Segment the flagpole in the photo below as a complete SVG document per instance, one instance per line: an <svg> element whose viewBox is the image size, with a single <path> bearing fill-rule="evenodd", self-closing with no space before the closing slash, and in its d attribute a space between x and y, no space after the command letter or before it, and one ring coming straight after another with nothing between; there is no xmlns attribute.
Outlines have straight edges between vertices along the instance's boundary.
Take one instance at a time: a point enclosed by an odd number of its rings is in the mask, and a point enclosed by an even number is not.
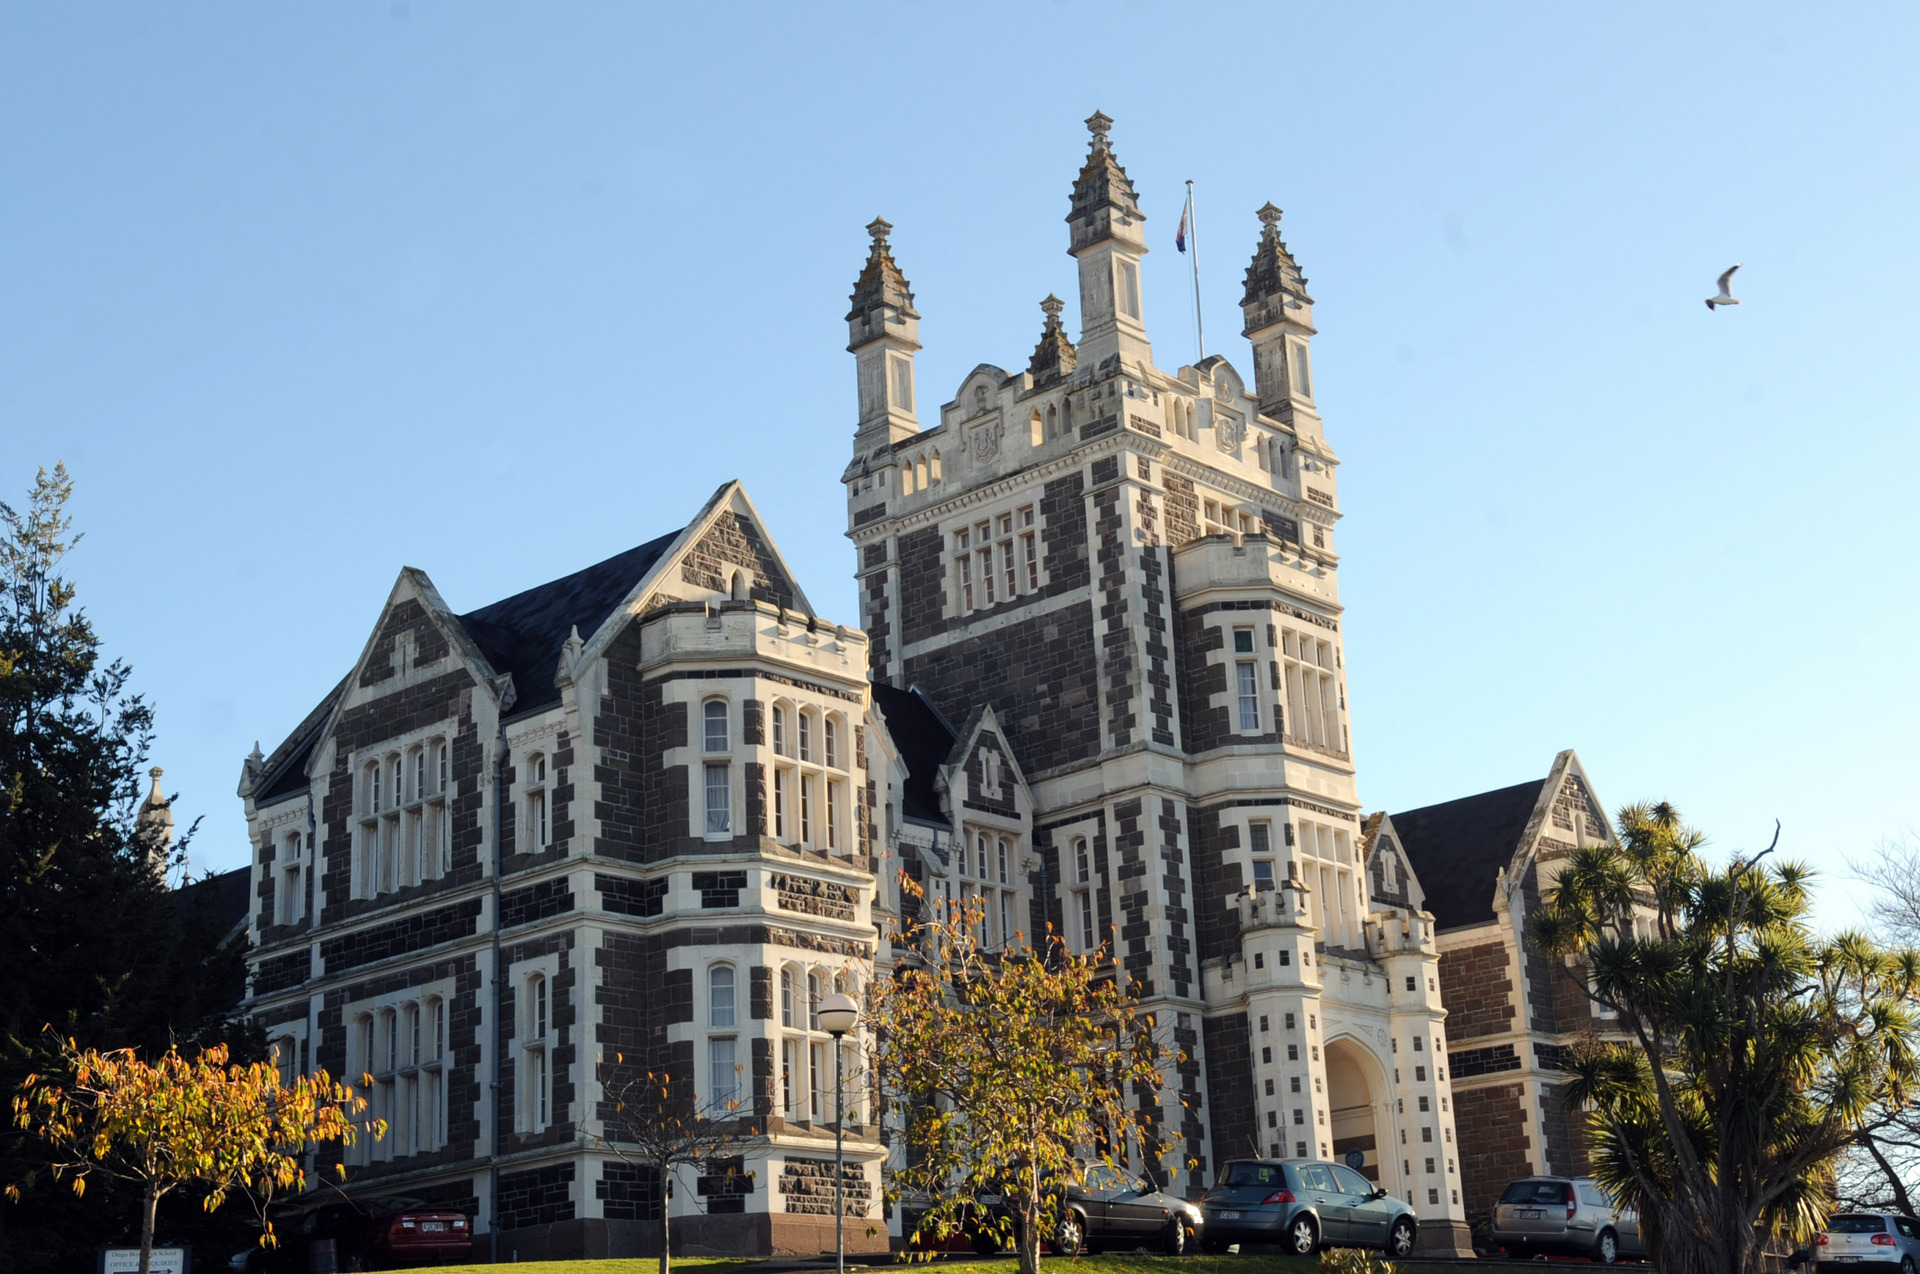
<svg viewBox="0 0 1920 1274"><path fill-rule="evenodd" d="M1197 217L1194 206L1193 180L1186 181L1187 191L1187 219L1190 238L1190 256L1192 264L1196 334L1200 362L1205 360L1204 331L1201 304L1198 259Z"/></svg>

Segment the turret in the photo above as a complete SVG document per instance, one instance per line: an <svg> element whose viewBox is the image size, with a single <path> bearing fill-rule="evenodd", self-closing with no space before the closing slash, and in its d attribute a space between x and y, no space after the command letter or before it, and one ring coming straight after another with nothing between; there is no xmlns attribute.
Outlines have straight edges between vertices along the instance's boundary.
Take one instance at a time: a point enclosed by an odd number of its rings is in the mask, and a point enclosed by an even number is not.
<svg viewBox="0 0 1920 1274"><path fill-rule="evenodd" d="M150 868L164 880L174 836L175 825L170 802L161 789L163 768L156 766L150 769L151 790L137 811L135 821L135 838L139 848L146 854Z"/></svg>
<svg viewBox="0 0 1920 1274"><path fill-rule="evenodd" d="M849 351L857 358L859 417L855 446L856 460L872 457L877 450L919 431L914 403L914 353L919 350L918 319L910 286L891 255L888 237L892 226L878 217L866 227L873 240L867 260L851 294Z"/></svg>
<svg viewBox="0 0 1920 1274"><path fill-rule="evenodd" d="M1316 332L1312 325L1312 299L1305 290L1305 279L1277 230L1283 211L1269 202L1257 212L1263 228L1254 257L1246 272L1242 309L1246 320L1243 333L1253 344L1257 390L1262 413L1291 424L1296 407L1311 411L1312 393L1308 340Z"/></svg>
<svg viewBox="0 0 1920 1274"><path fill-rule="evenodd" d="M1039 388L1070 376L1077 366L1077 349L1067 337L1060 319L1064 306L1057 296L1050 294L1040 304L1045 316L1042 336L1033 353L1028 369L1034 387Z"/></svg>
<svg viewBox="0 0 1920 1274"><path fill-rule="evenodd" d="M1145 254L1144 221L1133 186L1114 155L1107 135L1113 121L1098 111L1085 122L1092 136L1089 154L1074 183L1067 222L1070 228L1070 254L1078 260L1082 330L1078 359L1102 375L1119 368L1108 364L1117 357L1121 366L1151 366L1152 356L1144 325L1140 261Z"/></svg>

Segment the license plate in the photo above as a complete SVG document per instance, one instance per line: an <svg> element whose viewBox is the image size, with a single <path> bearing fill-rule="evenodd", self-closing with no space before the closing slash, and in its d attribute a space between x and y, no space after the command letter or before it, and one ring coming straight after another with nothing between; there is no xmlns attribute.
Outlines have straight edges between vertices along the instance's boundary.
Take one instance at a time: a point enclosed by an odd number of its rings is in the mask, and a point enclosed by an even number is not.
<svg viewBox="0 0 1920 1274"><path fill-rule="evenodd" d="M1524 1209L1519 1212L1520 1218L1530 1220L1536 1220L1543 1218L1543 1211L1536 1209Z"/></svg>
<svg viewBox="0 0 1920 1274"><path fill-rule="evenodd" d="M1857 1262L1861 1259L1857 1256L1836 1256L1829 1259L1839 1263Z"/></svg>
<svg viewBox="0 0 1920 1274"><path fill-rule="evenodd" d="M433 1221L422 1222L421 1228L423 1232L430 1233L435 1233L444 1232L447 1228L445 1222Z"/></svg>
<svg viewBox="0 0 1920 1274"><path fill-rule="evenodd" d="M1237 1220L1242 1218L1242 1213L1239 1211L1223 1211L1217 1214L1220 1220Z"/></svg>

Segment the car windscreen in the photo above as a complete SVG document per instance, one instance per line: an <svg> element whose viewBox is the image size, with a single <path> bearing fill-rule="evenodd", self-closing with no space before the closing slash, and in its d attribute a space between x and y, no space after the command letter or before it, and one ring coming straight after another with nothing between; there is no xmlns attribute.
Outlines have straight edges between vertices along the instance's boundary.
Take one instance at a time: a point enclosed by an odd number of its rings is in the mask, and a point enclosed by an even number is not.
<svg viewBox="0 0 1920 1274"><path fill-rule="evenodd" d="M1869 1234L1886 1232L1886 1221L1882 1216L1853 1214L1843 1214L1832 1217L1825 1230L1830 1234Z"/></svg>
<svg viewBox="0 0 1920 1274"><path fill-rule="evenodd" d="M1501 1197L1500 1202L1504 1204L1522 1204L1539 1205L1562 1204L1568 1201L1569 1186L1565 1183L1552 1181L1522 1180L1511 1183Z"/></svg>
<svg viewBox="0 0 1920 1274"><path fill-rule="evenodd" d="M1220 1184L1227 1186L1267 1186L1278 1187L1284 1185L1282 1170L1278 1165L1242 1162L1229 1165L1224 1179Z"/></svg>

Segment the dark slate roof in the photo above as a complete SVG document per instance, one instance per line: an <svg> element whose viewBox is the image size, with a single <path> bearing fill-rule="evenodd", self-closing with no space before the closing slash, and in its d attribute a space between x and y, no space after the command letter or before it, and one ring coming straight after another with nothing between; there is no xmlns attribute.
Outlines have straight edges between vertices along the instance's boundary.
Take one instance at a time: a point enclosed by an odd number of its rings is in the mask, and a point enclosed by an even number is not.
<svg viewBox="0 0 1920 1274"><path fill-rule="evenodd" d="M912 819L941 824L946 822L935 785L937 773L955 745L957 736L946 721L916 689L903 690L878 683L871 687L874 701L881 709L888 731L908 770L903 793L904 814Z"/></svg>
<svg viewBox="0 0 1920 1274"><path fill-rule="evenodd" d="M681 533L675 530L589 567L457 617L497 673L512 673L517 697L510 711L514 716L552 706L561 696L554 679L561 648L577 625L584 639L591 636ZM264 804L307 788L306 765L345 683L344 678L270 756L256 799Z"/></svg>
<svg viewBox="0 0 1920 1274"><path fill-rule="evenodd" d="M512 674L517 695L510 711L516 716L553 705L561 695L554 681L560 650L576 626L584 639L590 637L681 533L676 530L575 573L525 591L458 617L497 672Z"/></svg>
<svg viewBox="0 0 1920 1274"><path fill-rule="evenodd" d="M1510 863L1546 780L1542 779L1392 815L1392 825L1425 893L1426 908L1434 915L1437 929L1444 930L1491 921L1496 874Z"/></svg>
<svg viewBox="0 0 1920 1274"><path fill-rule="evenodd" d="M346 685L347 678L342 678L263 763L264 772L255 794L256 803L266 804L306 789L308 785L306 767L336 701Z"/></svg>
<svg viewBox="0 0 1920 1274"><path fill-rule="evenodd" d="M172 896L178 914L184 918L191 917L202 919L223 934L229 934L248 922L251 906L251 868L243 867L218 874L211 874L175 890Z"/></svg>

